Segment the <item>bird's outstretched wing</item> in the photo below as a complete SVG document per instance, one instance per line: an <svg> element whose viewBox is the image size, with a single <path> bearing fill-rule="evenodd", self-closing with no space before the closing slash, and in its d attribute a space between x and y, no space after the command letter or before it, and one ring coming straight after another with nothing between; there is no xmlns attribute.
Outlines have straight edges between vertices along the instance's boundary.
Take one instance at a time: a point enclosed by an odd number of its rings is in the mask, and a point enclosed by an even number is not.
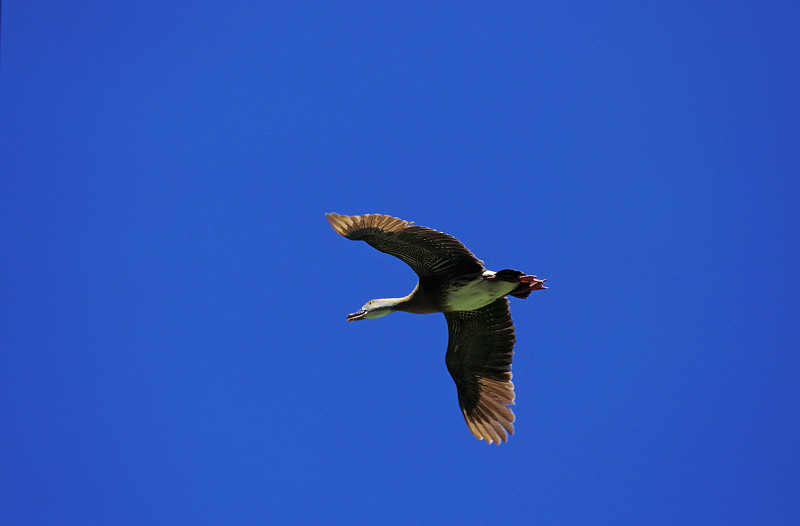
<svg viewBox="0 0 800 526"><path fill-rule="evenodd" d="M514 404L514 396L511 368L514 344L516 340L512 319L509 312L508 301L503 297L482 308L472 311L444 312L450 334L446 357L446 365L457 387L459 404L469 429L476 438L492 443L505 442L514 431L513 423L516 417L508 406Z"/></svg>
<svg viewBox="0 0 800 526"><path fill-rule="evenodd" d="M453 236L428 228L414 225L410 222L387 215L373 214L357 216L345 216L329 212L326 217L338 234L353 240L363 240L378 250L396 257L408 264L421 278L455 273L481 272L483 263Z"/></svg>

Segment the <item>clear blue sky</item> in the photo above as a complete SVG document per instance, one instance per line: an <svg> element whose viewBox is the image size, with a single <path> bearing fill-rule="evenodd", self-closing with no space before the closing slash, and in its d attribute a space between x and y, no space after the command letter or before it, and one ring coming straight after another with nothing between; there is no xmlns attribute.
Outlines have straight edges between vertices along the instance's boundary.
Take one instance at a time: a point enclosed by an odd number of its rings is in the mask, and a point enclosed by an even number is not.
<svg viewBox="0 0 800 526"><path fill-rule="evenodd" d="M783 2L620 2L540 3L432 2L233 2L3 2L0 47L0 207L2 250L0 343L0 522L11 525L114 524L796 524L800 523L800 284L799 7ZM491 268L515 268L547 278L550 289L511 303L518 336L514 367L517 431L507 444L493 447L474 439L465 427L444 362L447 332L443 316L400 314L351 325L344 318L371 298L407 294L416 277L401 261L335 235L323 216L326 212L390 214L456 235Z"/></svg>

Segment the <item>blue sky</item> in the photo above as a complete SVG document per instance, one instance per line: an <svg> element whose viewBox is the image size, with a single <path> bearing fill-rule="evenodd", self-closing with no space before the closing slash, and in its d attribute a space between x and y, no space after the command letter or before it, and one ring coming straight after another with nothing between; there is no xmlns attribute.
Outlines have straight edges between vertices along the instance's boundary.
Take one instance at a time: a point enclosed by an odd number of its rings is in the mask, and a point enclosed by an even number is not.
<svg viewBox="0 0 800 526"><path fill-rule="evenodd" d="M224 3L25 2L3 5L0 50L0 210L3 253L0 382L0 514L5 524L274 524L370 522L388 524L796 524L800 519L800 351L797 257L800 228L798 168L800 9L782 2L728 2L434 3L228 2ZM323 216L327 212L390 214L455 235L492 268L516 268L547 278L550 289L511 303L518 337L515 358L517 433L505 444L493 447L474 439L465 427L444 362L447 332L443 316L402 314L350 325L343 318L370 298L405 295L416 284L413 272L398 260L336 235Z"/></svg>

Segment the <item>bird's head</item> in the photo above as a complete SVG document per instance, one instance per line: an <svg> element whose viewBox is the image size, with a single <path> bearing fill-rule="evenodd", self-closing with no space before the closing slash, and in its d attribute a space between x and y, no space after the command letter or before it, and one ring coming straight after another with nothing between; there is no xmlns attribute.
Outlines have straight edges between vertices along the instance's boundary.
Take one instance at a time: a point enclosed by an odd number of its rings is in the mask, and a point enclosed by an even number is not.
<svg viewBox="0 0 800 526"><path fill-rule="evenodd" d="M394 312L397 301L394 299L376 299L368 301L359 311L347 315L347 321L354 321L377 318L387 315Z"/></svg>

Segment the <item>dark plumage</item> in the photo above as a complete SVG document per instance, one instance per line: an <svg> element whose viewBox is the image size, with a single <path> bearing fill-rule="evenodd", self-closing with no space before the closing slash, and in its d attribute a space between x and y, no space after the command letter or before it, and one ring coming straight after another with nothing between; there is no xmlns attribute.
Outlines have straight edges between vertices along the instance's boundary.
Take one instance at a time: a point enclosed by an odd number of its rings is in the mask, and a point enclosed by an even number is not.
<svg viewBox="0 0 800 526"><path fill-rule="evenodd" d="M485 269L482 262L455 238L447 234L390 216L375 214L356 216L346 216L330 213L325 216L336 231L349 239L365 241L378 250L397 257L409 265L418 275L419 281L412 293L404 297L371 300L355 313L348 315L348 321L381 317L397 310L420 314L443 312L448 325L449 339L445 361L457 388L459 403L468 427L476 438L492 443L504 442L514 431L514 415L509 406L515 404L511 368L515 335L506 295L526 299L531 291L545 288L544 281L515 270L506 269L494 272Z"/></svg>

